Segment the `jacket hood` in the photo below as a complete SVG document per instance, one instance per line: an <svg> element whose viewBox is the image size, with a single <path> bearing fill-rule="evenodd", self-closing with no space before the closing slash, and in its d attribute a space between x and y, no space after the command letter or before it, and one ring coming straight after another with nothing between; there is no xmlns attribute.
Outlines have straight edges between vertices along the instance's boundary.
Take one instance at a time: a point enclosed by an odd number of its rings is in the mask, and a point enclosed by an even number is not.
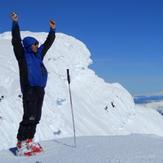
<svg viewBox="0 0 163 163"><path fill-rule="evenodd" d="M23 40L23 44L25 48L25 49L30 50L31 50L31 46L36 43L39 43L38 40L32 37L25 37Z"/></svg>

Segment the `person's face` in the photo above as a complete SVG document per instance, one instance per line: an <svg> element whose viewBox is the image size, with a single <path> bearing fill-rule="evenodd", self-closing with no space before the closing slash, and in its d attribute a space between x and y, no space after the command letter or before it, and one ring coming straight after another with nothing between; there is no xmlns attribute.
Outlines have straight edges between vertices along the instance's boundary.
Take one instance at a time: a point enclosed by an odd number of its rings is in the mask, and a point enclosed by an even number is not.
<svg viewBox="0 0 163 163"><path fill-rule="evenodd" d="M37 43L33 44L31 48L34 53L37 53L38 49L38 45L40 45L36 42Z"/></svg>

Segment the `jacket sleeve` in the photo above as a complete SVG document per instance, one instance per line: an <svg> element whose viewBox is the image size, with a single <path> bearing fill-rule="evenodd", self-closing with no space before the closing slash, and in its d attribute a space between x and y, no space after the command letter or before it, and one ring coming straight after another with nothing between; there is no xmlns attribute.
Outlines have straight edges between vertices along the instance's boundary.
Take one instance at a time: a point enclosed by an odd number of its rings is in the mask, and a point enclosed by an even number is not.
<svg viewBox="0 0 163 163"><path fill-rule="evenodd" d="M43 45L42 54L42 59L43 59L48 50L52 45L54 41L56 36L55 33L55 29L50 29L49 33L46 40Z"/></svg>
<svg viewBox="0 0 163 163"><path fill-rule="evenodd" d="M12 43L15 55L17 60L19 60L23 58L24 56L24 49L22 45L21 40L20 32L18 22L13 21L12 28Z"/></svg>

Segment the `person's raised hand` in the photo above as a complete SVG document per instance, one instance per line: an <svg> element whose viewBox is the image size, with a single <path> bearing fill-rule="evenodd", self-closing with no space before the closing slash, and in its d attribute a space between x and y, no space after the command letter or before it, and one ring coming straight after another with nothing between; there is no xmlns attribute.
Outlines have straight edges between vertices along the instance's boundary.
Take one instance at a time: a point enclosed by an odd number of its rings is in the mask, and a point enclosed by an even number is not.
<svg viewBox="0 0 163 163"><path fill-rule="evenodd" d="M55 29L56 28L56 24L54 20L50 20L49 23L50 28Z"/></svg>

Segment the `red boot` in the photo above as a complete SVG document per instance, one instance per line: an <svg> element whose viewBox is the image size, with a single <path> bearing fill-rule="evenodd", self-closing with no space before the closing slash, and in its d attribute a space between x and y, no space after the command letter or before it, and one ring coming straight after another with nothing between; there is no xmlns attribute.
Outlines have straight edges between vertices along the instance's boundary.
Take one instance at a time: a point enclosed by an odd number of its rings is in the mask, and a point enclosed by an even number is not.
<svg viewBox="0 0 163 163"><path fill-rule="evenodd" d="M26 141L19 141L17 142L17 146L16 155L19 156L30 156L34 155L33 151L32 150L28 148Z"/></svg>
<svg viewBox="0 0 163 163"><path fill-rule="evenodd" d="M32 150L32 152L37 154L38 153L44 152L43 151L43 149L39 143L35 143L34 144L33 139L27 139L26 143L27 143L28 148Z"/></svg>

